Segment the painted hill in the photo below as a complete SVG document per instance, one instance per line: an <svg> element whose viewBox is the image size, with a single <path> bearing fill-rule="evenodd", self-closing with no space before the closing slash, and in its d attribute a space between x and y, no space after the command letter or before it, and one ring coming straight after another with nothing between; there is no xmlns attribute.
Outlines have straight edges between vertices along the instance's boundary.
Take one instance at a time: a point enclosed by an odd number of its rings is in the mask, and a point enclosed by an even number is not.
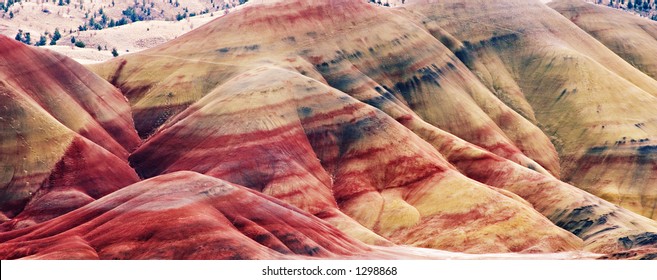
<svg viewBox="0 0 657 280"><path fill-rule="evenodd" d="M328 221L354 236L368 233L361 240L379 243L369 230L401 244L422 244L429 247L482 253L532 250L555 251L578 248L578 241L523 204L461 175L430 145L385 114L319 82L285 69L263 67L244 73L225 83L184 111L141 146L129 159L143 177L183 170L192 170L240 184L285 201ZM513 225L532 230L532 235L518 238L514 232L498 233L499 238L486 247L480 246L491 237L476 235L482 228L491 231ZM436 230L448 228L472 232L467 239ZM448 197L469 194L468 202L449 205ZM355 219L357 223L339 213L338 208ZM493 215L481 216L483 212Z"/></svg>
<svg viewBox="0 0 657 280"><path fill-rule="evenodd" d="M429 28L433 25L442 28L432 33L447 32L457 38L463 46L456 44L454 49L474 72L479 74L486 85L504 100L512 100L512 96L522 95L534 111L536 122L551 139L559 152L562 179L590 192L648 217L654 217L657 204L657 177L653 171L657 166L654 150L657 129L655 125L654 109L657 104L657 81L639 71L585 32L557 13L542 4L529 1L509 1L479 4L476 15L466 7L455 5L458 1L443 1L434 3L413 6L422 13L430 16L437 11L447 11L448 15L424 24ZM454 18L469 19L470 24L455 24ZM538 18L531 14L542 14ZM643 19L635 18L641 24ZM506 102L513 107L514 102ZM644 38L637 38L638 43Z"/></svg>
<svg viewBox="0 0 657 280"><path fill-rule="evenodd" d="M19 231L0 234L0 259L26 258L37 259L247 259L280 259L292 255L321 258L334 258L338 256L362 256L370 250L362 244L351 241L336 229L329 226L318 219L257 192L216 179L191 172L178 172L144 181L115 192L76 211L52 221Z"/></svg>
<svg viewBox="0 0 657 280"><path fill-rule="evenodd" d="M69 58L50 52L27 46L8 37L0 37L0 132L2 167L0 171L0 196L1 226L4 230L28 226L60 215L92 201L138 180L136 173L128 165L127 156L140 142L135 131L127 102L118 90Z"/></svg>
<svg viewBox="0 0 657 280"><path fill-rule="evenodd" d="M115 191L68 214L24 229L7 228L0 235L0 258L205 258L381 258L410 256L400 245L470 253L545 253L583 251L604 254L606 258L649 258L657 253L657 222L644 216L653 217L655 190L653 139L657 81L642 73L567 19L539 1L408 1L394 8L353 0L256 1L167 43L139 53L130 54L89 68L120 90L128 100L135 126L112 130L132 135L118 166L132 166L143 181ZM168 235L172 228L186 234Z"/></svg>
<svg viewBox="0 0 657 280"><path fill-rule="evenodd" d="M654 59L654 54L657 53L657 21L640 18L634 15L615 9L598 5L592 5L578 1L552 1L549 6L557 11L570 20L624 59L629 63L654 79L657 79L657 60Z"/></svg>
<svg viewBox="0 0 657 280"><path fill-rule="evenodd" d="M592 259L600 255L581 253L537 254L530 256L524 254L481 254L477 255L404 247L389 247L369 246L349 238L337 229L319 219L283 202L249 189L197 173L184 171L160 176L124 188L66 215L32 227L0 234L0 258L5 259L242 259L481 259Z"/></svg>

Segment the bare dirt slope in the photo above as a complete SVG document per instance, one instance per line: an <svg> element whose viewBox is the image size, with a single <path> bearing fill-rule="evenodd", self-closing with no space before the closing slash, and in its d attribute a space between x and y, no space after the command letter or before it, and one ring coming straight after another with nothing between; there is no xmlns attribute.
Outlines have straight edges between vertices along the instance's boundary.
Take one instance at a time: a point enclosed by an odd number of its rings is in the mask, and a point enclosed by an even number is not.
<svg viewBox="0 0 657 280"><path fill-rule="evenodd" d="M638 18L637 16L615 9L598 5L593 5L580 1L568 0L554 1L549 6L556 10L595 38L624 59L629 63L654 79L657 79L657 61L653 56L657 51L657 21L650 20L645 18Z"/></svg>
<svg viewBox="0 0 657 280"><path fill-rule="evenodd" d="M480 2L463 5L458 1L443 1L428 4L424 1L416 1L412 9L430 18L423 23L439 39L445 31L456 39L451 48L491 91L507 104L534 122L551 138L559 153L561 178L583 189L649 217L654 217L657 204L657 188L655 148L656 132L654 109L657 104L657 81L634 67L593 37L553 10L537 2L529 1ZM635 17L637 27L646 23L644 19ZM642 42L646 40L643 32L635 41ZM652 64L653 59L647 58L646 64ZM468 5L477 5L476 12ZM442 41L450 40L448 35Z"/></svg>

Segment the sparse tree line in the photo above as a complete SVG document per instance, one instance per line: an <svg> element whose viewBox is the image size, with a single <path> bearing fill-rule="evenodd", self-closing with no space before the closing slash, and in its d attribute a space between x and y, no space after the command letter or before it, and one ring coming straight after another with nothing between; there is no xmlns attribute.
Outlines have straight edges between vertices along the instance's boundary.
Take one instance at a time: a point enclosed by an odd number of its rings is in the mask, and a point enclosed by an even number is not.
<svg viewBox="0 0 657 280"><path fill-rule="evenodd" d="M61 34L57 28L56 28L54 32L51 34L47 32L43 35L40 36L39 40L34 43L35 46L45 46L49 36L50 39L50 45L56 45L57 41L61 39ZM30 32L24 32L20 28L15 38L15 40L22 42L31 46L32 42L32 38ZM81 48L85 48L86 44L82 41L77 39L72 35L70 40L72 44L76 47ZM112 48L111 53L115 58L119 55L116 48ZM108 50L107 45L104 48L99 45L97 47L98 51Z"/></svg>
<svg viewBox="0 0 657 280"><path fill-rule="evenodd" d="M110 18L101 6L99 10L92 12L89 8L84 13L85 22L77 27L77 30L69 29L67 33L71 34L77 31L99 30L116 27L140 21L151 20L164 17L164 10L160 10L158 16L153 0L134 0L134 4L122 10L120 18ZM178 13L174 18L163 18L166 20L174 20L179 21L202 14L210 13L211 11L208 7L199 12L190 12L188 8L184 7L182 13ZM73 4L71 0L42 0L45 2L51 2L60 6L74 6L74 9L85 10L84 4L83 0L74 0ZM0 3L0 12L4 12L2 16L8 15L11 20L15 15L13 10L8 9L16 3L21 2L21 0L6 0ZM227 10L237 5L247 4L248 0L238 0L238 3L229 4L227 0L225 4L215 3L215 0L210 0L214 10ZM46 32L40 38L37 44L40 46L45 44L42 39L46 39L54 37ZM176 8L181 6L179 0L168 0L168 4ZM26 42L25 37L30 33L22 34L21 30L20 41ZM55 45L61 34L54 40L50 40L50 45ZM50 13L47 8L43 8L43 13ZM113 8L116 4L114 0L110 3Z"/></svg>
<svg viewBox="0 0 657 280"><path fill-rule="evenodd" d="M611 0L607 1L599 0L595 0L595 3L601 5L606 5L614 8L621 9L634 12L642 16L647 17L653 20L657 21L657 0Z"/></svg>
<svg viewBox="0 0 657 280"><path fill-rule="evenodd" d="M3 16L4 18L5 14L8 14L9 18L12 19L14 18L14 14L13 11L9 11L9 8L17 2L20 2L20 0L7 0L1 3L0 4L0 11L1 9L4 13Z"/></svg>
<svg viewBox="0 0 657 280"><path fill-rule="evenodd" d="M5 13L8 12L8 9L17 2L20 2L20 0L7 0L0 3L0 9L4 11Z"/></svg>
<svg viewBox="0 0 657 280"><path fill-rule="evenodd" d="M98 11L93 11L85 7L83 0L66 0L41 0L44 2L51 2L59 6L73 6L73 8L85 11L85 16L86 22L78 27L78 31L97 30L119 26L134 22L155 19L174 20L178 21L198 15L210 13L213 11L227 10L233 7L247 3L249 0L227 1L216 1L221 3L217 3L213 0L208 0L212 6L196 12L190 12L188 7L183 7L181 12L172 17L168 17L164 15L164 9L157 11L154 0L134 0L133 4L122 10L122 15L118 18L109 18L104 12L102 6ZM0 3L0 11L4 11L3 18L7 13L11 20L14 16L14 10L8 10L12 5L22 0L0 0L5 2ZM181 7L179 0L169 0L164 2L175 8ZM43 8L43 13L50 13L47 8ZM111 7L115 7L116 3L112 0Z"/></svg>
<svg viewBox="0 0 657 280"><path fill-rule="evenodd" d="M39 40L35 42L34 46L42 46L46 45L49 37L50 41L49 45L56 45L57 42L62 36L57 27L51 35L48 31L44 35L40 35ZM16 33L15 39L26 44L32 44L32 40L30 32L23 32L23 30L19 29L17 35Z"/></svg>
<svg viewBox="0 0 657 280"><path fill-rule="evenodd" d="M79 48L84 48L88 46L72 34L76 32L92 30L100 30L124 25L135 22L163 18L166 20L175 20L179 21L191 17L202 14L210 13L212 9L206 8L199 12L190 12L187 7L182 7L182 13L178 13L174 18L164 18L164 10L156 11L154 0L134 0L133 4L122 10L119 18L111 18L102 7L97 10L92 12L90 8L85 8L85 4L83 0L44 0L37 3L44 3L51 2L59 6L71 6L75 9L84 11L85 22L77 27L77 30L73 29L65 30L71 35L70 39L72 45ZM53 45L57 45L58 41L62 38L62 34L58 28L55 28L54 32L47 31L35 38L28 32L22 30L18 30L15 39L26 44L38 46ZM19 14L23 6L10 8L22 0L0 0L0 12L3 18L7 16L11 19L15 18L15 13ZM223 1L209 0L213 7L212 10L225 10L226 12L231 8L248 2L248 0L228 1ZM177 8L182 4L177 0L169 0L163 3L166 3ZM116 48L112 48L111 52L114 57L119 55ZM99 44L97 47L98 51L107 50L107 45L103 48ZM42 6L42 12L47 13L52 13L46 7ZM117 6L114 0L105 8ZM70 9L66 12L70 13Z"/></svg>
<svg viewBox="0 0 657 280"><path fill-rule="evenodd" d="M385 1L383 2L380 0L368 0L369 3L376 4L382 6L389 7L390 5L388 1L387 0L383 0Z"/></svg>
<svg viewBox="0 0 657 280"><path fill-rule="evenodd" d="M51 34L46 31L44 35L40 35L39 40L34 43L35 46L45 46L49 37L50 41L49 45L56 45L58 40L60 40L62 36L58 28ZM22 42L31 46L32 42L31 32L24 32L23 30L19 29L15 37L15 40ZM71 38L71 43L75 46L81 48L85 48L86 44L81 41L77 41L73 35ZM98 45L98 51L103 49Z"/></svg>

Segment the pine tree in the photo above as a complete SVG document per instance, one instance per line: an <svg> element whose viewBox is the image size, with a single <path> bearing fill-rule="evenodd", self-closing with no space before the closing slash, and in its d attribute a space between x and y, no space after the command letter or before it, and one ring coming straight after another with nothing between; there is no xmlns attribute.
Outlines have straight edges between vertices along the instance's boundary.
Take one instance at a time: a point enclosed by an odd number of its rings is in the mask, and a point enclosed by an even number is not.
<svg viewBox="0 0 657 280"><path fill-rule="evenodd" d="M55 28L54 34L53 35L52 40L56 42L57 41L61 38L61 34L58 28Z"/></svg>
<svg viewBox="0 0 657 280"><path fill-rule="evenodd" d="M31 43L31 36L29 32L26 32L25 35L23 42L24 43L30 45Z"/></svg>
<svg viewBox="0 0 657 280"><path fill-rule="evenodd" d="M35 46L45 46L47 42L47 40L46 36L42 35L41 34L39 41L35 43Z"/></svg>

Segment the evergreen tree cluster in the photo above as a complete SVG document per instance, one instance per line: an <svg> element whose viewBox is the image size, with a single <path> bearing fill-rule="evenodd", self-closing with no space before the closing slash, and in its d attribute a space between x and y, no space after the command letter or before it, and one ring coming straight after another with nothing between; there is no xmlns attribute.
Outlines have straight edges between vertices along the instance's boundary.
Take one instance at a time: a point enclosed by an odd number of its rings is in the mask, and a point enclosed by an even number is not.
<svg viewBox="0 0 657 280"><path fill-rule="evenodd" d="M40 35L39 40L35 42L35 46L45 46L47 43L48 37L51 40L49 44L52 45L56 45L57 42L62 36L58 28L57 27L51 35L48 31L44 33L46 34ZM15 37L16 40L22 42L26 44L31 44L31 34L28 32L23 32L23 30L19 29L17 34Z"/></svg>
<svg viewBox="0 0 657 280"><path fill-rule="evenodd" d="M155 19L154 11L155 3L144 0L139 1L135 0L133 4L122 11L120 18L117 19L109 17L102 8L94 12L87 10L84 24L78 26L77 31L98 30L120 26L139 21ZM52 34L45 32L33 45L42 46L48 44L48 39L50 39L49 45L55 45L62 37L60 31L57 27ZM210 9L206 8L198 13L194 12L190 12L188 8L184 6L183 13L178 13L174 19L178 21L201 14L210 13ZM14 17L13 11L9 11L9 8L16 3L21 2L21 0L4 0L0 5L0 12L8 12L10 19ZM33 44L31 34L19 29L15 39L26 44ZM59 6L67 6L71 5L71 0L47 0ZM216 4L214 0L210 0L213 6L213 10L228 9L232 7L229 4L221 5ZM83 49L84 43L80 41L76 41L75 37L71 37L71 43ZM168 0L169 4L174 7L180 7L181 3L177 0ZM81 1L76 1L75 7L83 10L84 6ZM248 2L248 0L239 0L240 5ZM118 56L117 50L112 50L113 55ZM115 2L112 0L111 6L115 7ZM69 30L72 34L75 30ZM164 11L160 11L161 16Z"/></svg>
<svg viewBox="0 0 657 280"><path fill-rule="evenodd" d="M6 13L11 6L17 2L20 2L20 0L7 0L1 3L0 4L0 10L2 10ZM13 11L12 14L13 15ZM11 17L13 18L13 16Z"/></svg>
<svg viewBox="0 0 657 280"><path fill-rule="evenodd" d="M29 45L30 43L31 45L31 36L30 32L25 32L24 34L23 30L19 29L17 34L15 37L16 40L24 43Z"/></svg>
<svg viewBox="0 0 657 280"><path fill-rule="evenodd" d="M642 16L647 17L653 20L657 20L657 0L609 0L608 6L626 10L636 12ZM597 0L596 3L599 4L603 4L603 0Z"/></svg>

